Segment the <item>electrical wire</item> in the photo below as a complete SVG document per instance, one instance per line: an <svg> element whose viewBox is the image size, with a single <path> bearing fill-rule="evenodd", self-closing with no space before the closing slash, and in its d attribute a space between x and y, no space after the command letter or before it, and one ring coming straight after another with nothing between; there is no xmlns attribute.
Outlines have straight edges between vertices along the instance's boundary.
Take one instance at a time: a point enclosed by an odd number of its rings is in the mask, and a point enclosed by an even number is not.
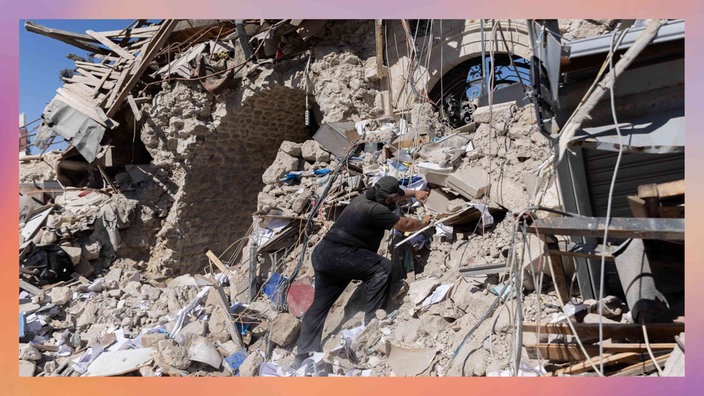
<svg viewBox="0 0 704 396"><path fill-rule="evenodd" d="M608 238L609 225L611 217L611 213L613 194L622 155L623 151L622 136L618 123L615 107L614 89L615 79L612 79L609 86L611 111L615 128L619 138L618 147L618 154L615 165L609 190L603 238L603 244L606 246ZM602 375L604 374L603 355L603 305L605 266L606 249L603 249L601 256L598 307L599 321L599 345L600 371ZM609 66L610 73L613 69L613 54L615 49L614 44L616 34L616 30L614 30L610 47Z"/></svg>
<svg viewBox="0 0 704 396"><path fill-rule="evenodd" d="M645 323L643 318L641 318L641 325L645 343L649 355L657 371L659 376L662 377L664 376L662 369L661 371L660 365L657 361L654 355L650 344L646 327Z"/></svg>

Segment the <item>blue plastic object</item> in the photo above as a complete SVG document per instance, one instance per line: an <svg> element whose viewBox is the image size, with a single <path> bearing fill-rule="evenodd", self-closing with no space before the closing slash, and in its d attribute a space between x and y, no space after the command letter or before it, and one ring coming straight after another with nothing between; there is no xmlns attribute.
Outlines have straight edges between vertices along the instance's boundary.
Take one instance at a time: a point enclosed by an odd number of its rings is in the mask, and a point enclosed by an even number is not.
<svg viewBox="0 0 704 396"><path fill-rule="evenodd" d="M236 352L232 354L224 359L226 363L232 371L239 371L239 368L244 361L248 357L246 350L241 349Z"/></svg>
<svg viewBox="0 0 704 396"><path fill-rule="evenodd" d="M281 285L288 279L281 274L274 272L264 285L263 289L263 293L268 296L271 301L276 304L283 304L285 297L281 289Z"/></svg>

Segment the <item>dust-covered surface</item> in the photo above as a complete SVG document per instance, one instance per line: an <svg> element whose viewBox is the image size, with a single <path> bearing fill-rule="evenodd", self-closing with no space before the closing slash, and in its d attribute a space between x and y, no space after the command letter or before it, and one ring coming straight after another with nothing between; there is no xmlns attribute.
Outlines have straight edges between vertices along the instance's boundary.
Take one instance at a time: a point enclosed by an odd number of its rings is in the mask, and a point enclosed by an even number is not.
<svg viewBox="0 0 704 396"><path fill-rule="evenodd" d="M50 256L72 261L77 273L53 284L22 288L20 295L23 329L20 347L21 375L57 376L99 375L97 357L128 350L142 351L121 374L148 376L423 376L483 376L515 374L514 365L521 356L521 375L541 373L540 359L523 347L537 342L534 335L524 334L522 345L517 342L519 322L553 321L562 311L543 257L544 244L532 236L526 241L516 222L531 205L560 208L554 179L541 180L535 171L549 159L552 148L537 128L532 105L518 107L513 101L476 109L471 123L457 131L442 124L436 108L428 103L415 104L407 116L385 114L376 66L373 21L339 21L326 23L326 35L300 57L247 66L238 73L239 83L214 94L194 82L167 81L143 109L146 119L138 133L152 159L150 164L131 165L111 178L119 192L77 190L57 201L47 222L21 242L61 247ZM298 370L290 369L300 328L300 303L289 296L312 297L310 253L348 201L384 174L417 180L409 188L429 188L442 197L433 204L403 206L406 216L432 215L437 219L466 212L467 217L451 226L437 226L397 250L389 234L379 253L399 255L408 269L408 291L377 312L377 319L362 328L364 285L353 281L331 309L323 332L324 351ZM309 119L320 124L342 121L357 123L352 134L361 141L347 162L314 139L302 116L307 109L314 115ZM565 39L585 37L613 30L613 20L562 21ZM22 161L20 182L50 180L55 175L45 162ZM297 270L286 305L276 295L290 285L276 279L290 279ZM494 270L473 275L472 268L494 265ZM253 302L248 299L251 279L256 291ZM43 157L51 164L56 153Z"/></svg>

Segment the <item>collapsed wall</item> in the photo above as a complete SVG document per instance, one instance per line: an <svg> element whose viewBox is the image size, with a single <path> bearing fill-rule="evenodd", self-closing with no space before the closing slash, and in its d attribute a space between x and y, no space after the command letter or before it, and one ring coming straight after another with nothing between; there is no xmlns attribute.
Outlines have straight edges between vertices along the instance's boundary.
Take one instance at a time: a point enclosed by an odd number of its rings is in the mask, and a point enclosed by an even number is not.
<svg viewBox="0 0 704 396"><path fill-rule="evenodd" d="M151 178L150 185L158 184L167 201L172 202L168 209L151 210L152 216L160 219L155 241L142 247L156 246L150 251L149 268L171 275L194 272L206 265L205 251L223 252L235 241L243 237L249 227L249 219L256 210L257 194L263 187L261 176L277 155L277 149L283 140L302 142L312 135L305 124L306 94L310 95L308 103L312 113L318 113L311 123L365 118L381 114L378 93L371 79L365 77L365 64L371 50L367 38L374 23L350 21L331 25L331 31L316 49L306 74L306 59L255 66L244 71L240 86L215 95L209 93L197 83L183 83L165 84L161 93L156 96L140 136L153 159L153 165L168 178L168 186ZM133 227L127 232L142 235L145 228Z"/></svg>

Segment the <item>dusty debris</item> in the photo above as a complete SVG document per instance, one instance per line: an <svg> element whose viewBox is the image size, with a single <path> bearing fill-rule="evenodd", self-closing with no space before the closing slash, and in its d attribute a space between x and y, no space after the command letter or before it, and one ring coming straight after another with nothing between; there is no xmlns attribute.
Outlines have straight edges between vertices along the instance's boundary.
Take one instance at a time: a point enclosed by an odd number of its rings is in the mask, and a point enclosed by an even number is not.
<svg viewBox="0 0 704 396"><path fill-rule="evenodd" d="M517 323L513 304L522 301L523 322L545 324L571 318L580 326L601 322L615 327L629 319L628 307L613 295L602 299L602 318L596 300L574 300L563 306L554 290L571 272L556 274L543 254L556 249L549 241L523 237L521 227L544 215L534 208L560 209L555 177L543 178L540 170L550 166L551 147L533 105L517 99L484 105L476 98L465 103L467 122L454 130L441 120L446 108L435 107L416 86L411 99L383 87L408 79L383 66L394 59L376 49L373 21L244 20L245 36L240 40L231 21L207 22L227 34L199 36L184 49L167 45L184 32L170 20L150 27L141 21L122 32L95 33L75 44L97 46L101 65L82 62L47 111L46 120L60 124L55 132L81 145L77 151L21 159L21 182L36 184L24 187L20 218L21 316L20 375L31 376L43 368L44 375L264 376L422 376L546 375L526 354L567 345L551 363L563 364L574 358L573 335L524 332L523 343L528 352L516 351ZM346 205L383 175L395 175L407 189L432 189L425 205L411 201L399 209L408 216L434 215L438 222L415 235L388 235L380 250L403 268L409 289L377 312L371 323L362 323L365 286L352 281L332 308L324 327L322 350L298 370L291 370L301 317L311 304L315 285L310 253ZM675 203L665 194L631 196L631 204L639 213L684 216L683 181ZM566 38L586 37L614 29L614 20L561 21ZM247 37L262 41L259 51L245 58ZM666 366L672 376L681 371L676 348ZM82 87L93 91L88 108L76 102L87 94ZM126 31L137 35L135 43L124 45ZM84 124L76 133L66 127L77 120ZM526 357L514 374L516 356ZM496 298L505 284L506 300ZM658 365L665 361L658 348Z"/></svg>

